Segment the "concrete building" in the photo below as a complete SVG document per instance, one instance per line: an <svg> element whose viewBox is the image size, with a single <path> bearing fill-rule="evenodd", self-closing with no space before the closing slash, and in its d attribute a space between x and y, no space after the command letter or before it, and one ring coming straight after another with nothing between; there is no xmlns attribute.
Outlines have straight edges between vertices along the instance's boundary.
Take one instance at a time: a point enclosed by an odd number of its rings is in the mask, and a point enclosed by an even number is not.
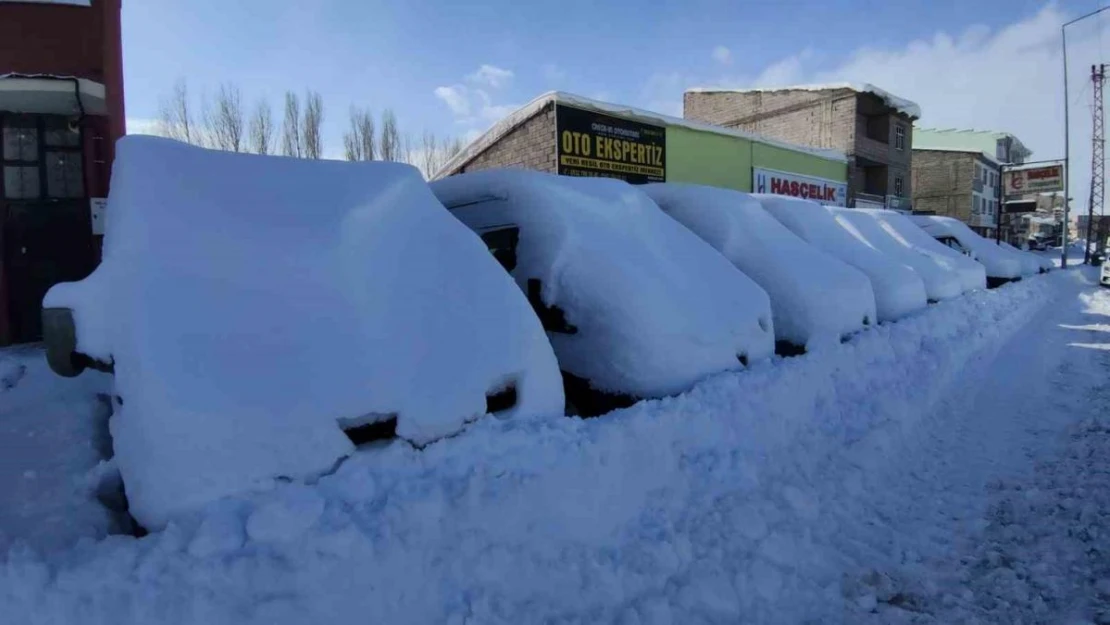
<svg viewBox="0 0 1110 625"><path fill-rule="evenodd" d="M836 150L846 155L848 164L848 205L906 209L912 194L910 174L912 154L913 122L920 117L920 108L914 103L867 84L834 84L746 90L692 89L684 93L684 118L722 126L811 147Z"/></svg>
<svg viewBox="0 0 1110 625"><path fill-rule="evenodd" d="M961 220L982 236L995 237L999 222L1002 199L1000 193L1001 164L1022 164L1032 154L1014 135L1004 132L948 129L943 130L917 128L913 137L913 207L915 211L950 216ZM1020 220L1003 220L1003 238L1015 244L1023 243L1024 229Z"/></svg>
<svg viewBox="0 0 1110 625"><path fill-rule="evenodd" d="M826 204L847 205L847 157L834 150L800 146L743 132L558 92L545 93L503 119L450 160L434 177L438 178L464 172L497 167L519 167L563 175L615 177L633 183L660 182L684 182L751 191L787 194L816 199Z"/></svg>
<svg viewBox="0 0 1110 625"><path fill-rule="evenodd" d="M35 340L40 336L41 298L53 283L85 277L98 263L99 247L93 228L107 194L115 140L124 133L124 108L120 21L121 0L53 0L47 4L0 0L0 129L2 136L0 191L0 345Z"/></svg>

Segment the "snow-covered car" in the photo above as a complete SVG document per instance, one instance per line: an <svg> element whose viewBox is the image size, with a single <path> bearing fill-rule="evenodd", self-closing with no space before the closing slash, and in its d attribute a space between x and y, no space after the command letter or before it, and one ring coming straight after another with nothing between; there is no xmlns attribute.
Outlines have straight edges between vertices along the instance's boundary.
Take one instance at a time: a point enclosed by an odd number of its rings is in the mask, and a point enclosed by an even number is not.
<svg viewBox="0 0 1110 625"><path fill-rule="evenodd" d="M838 340L877 322L875 299L869 279L862 272L805 242L771 216L751 194L720 188L688 184L659 183L643 185L644 191L665 211L707 242L762 287L770 295L779 352L796 353Z"/></svg>
<svg viewBox="0 0 1110 625"><path fill-rule="evenodd" d="M930 236L951 248L973 258L985 267L989 288L1022 278L1024 272L1021 261L974 232L960 221L949 217L930 215L913 215L908 218Z"/></svg>
<svg viewBox="0 0 1110 625"><path fill-rule="evenodd" d="M812 201L783 195L754 194L765 210L794 233L811 245L862 271L869 278L874 294L879 322L896 320L927 305L927 296L923 281L911 268L886 255L861 238L855 236L847 230L821 205Z"/></svg>
<svg viewBox="0 0 1110 625"><path fill-rule="evenodd" d="M564 375L568 412L588 417L641 399L682 393L702 378L771 356L774 346L771 305L766 293L715 251L660 210L635 186L613 179L575 178L521 170L487 170L447 177L430 183L432 191L457 219L479 233L517 230L516 249L506 267L532 304L547 331Z"/></svg>
<svg viewBox="0 0 1110 625"><path fill-rule="evenodd" d="M895 235L897 240L920 252L936 259L957 273L963 292L987 288L987 270L982 264L965 254L939 242L903 214L889 209L854 209L874 217L888 233Z"/></svg>
<svg viewBox="0 0 1110 625"><path fill-rule="evenodd" d="M1009 252L1022 263L1023 275L1033 275L1039 273L1044 273L1052 269L1052 264L1049 260L1026 251L1021 250L1004 241L1000 241L998 246Z"/></svg>
<svg viewBox="0 0 1110 625"><path fill-rule="evenodd" d="M331 471L363 441L390 433L420 446L456 432L489 412L505 418L562 414L564 401L557 360L531 307L478 238L443 209L414 167L395 163L349 163L236 154L202 149L163 139L131 135L119 141L114 164L103 262L85 281L56 285L45 297L46 314L71 318L70 331L54 334L49 324L46 342L66 375L67 351L113 366L116 400L111 425L115 460L123 479L132 515L146 528L160 527L178 514L224 496L265 487L277 480L311 479Z"/></svg>
<svg viewBox="0 0 1110 625"><path fill-rule="evenodd" d="M923 282L928 301L933 302L954 298L963 292L964 284L956 261L934 251L926 251L913 245L892 228L868 211L838 207L825 207L846 231L859 238L896 260L913 269ZM921 232L929 243L938 247L944 247ZM979 273L983 275L983 269L979 265ZM980 281L985 284L985 274ZM910 224L913 229L921 230Z"/></svg>
<svg viewBox="0 0 1110 625"><path fill-rule="evenodd" d="M1100 286L1110 286L1110 258L1103 260L1101 264L1100 275Z"/></svg>

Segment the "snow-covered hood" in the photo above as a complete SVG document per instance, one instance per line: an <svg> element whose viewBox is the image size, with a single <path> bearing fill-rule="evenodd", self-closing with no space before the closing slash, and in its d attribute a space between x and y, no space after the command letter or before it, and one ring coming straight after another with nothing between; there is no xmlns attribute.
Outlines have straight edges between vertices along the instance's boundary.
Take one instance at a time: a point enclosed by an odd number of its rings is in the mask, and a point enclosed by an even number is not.
<svg viewBox="0 0 1110 625"><path fill-rule="evenodd" d="M488 170L452 176L430 183L434 194L463 222L476 229L498 224L518 225L520 234L514 278L527 291L529 280L542 280L542 303L562 309L577 334L549 333L562 369L590 381L598 389L646 397L679 393L704 376L738 366L738 355L749 361L767 357L774 348L769 296L706 244L667 216L637 188L618 180L573 178L521 170Z"/></svg>

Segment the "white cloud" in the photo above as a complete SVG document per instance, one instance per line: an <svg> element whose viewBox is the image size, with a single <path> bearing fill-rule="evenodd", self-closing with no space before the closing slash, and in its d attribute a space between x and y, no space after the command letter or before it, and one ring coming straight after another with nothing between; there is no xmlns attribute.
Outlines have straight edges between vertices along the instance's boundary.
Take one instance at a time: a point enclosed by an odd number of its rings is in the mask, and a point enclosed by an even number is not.
<svg viewBox="0 0 1110 625"><path fill-rule="evenodd" d="M712 52L712 58L719 63L725 65L731 64L732 59L730 49L722 45L717 45Z"/></svg>
<svg viewBox="0 0 1110 625"><path fill-rule="evenodd" d="M467 81L477 85L483 85L495 89L499 89L509 83L515 75L512 71L487 64L483 64L477 71L471 74L466 77Z"/></svg>
<svg viewBox="0 0 1110 625"><path fill-rule="evenodd" d="M942 32L894 48L862 47L838 62L817 50L808 50L775 62L754 75L696 75L692 73L656 73L644 83L637 104L665 113L681 112L682 90L695 86L747 87L848 81L867 82L920 104L923 114L916 127L969 128L1012 132L1034 152L1032 159L1052 159L1064 157L1062 67L1059 26L1070 18L1053 2L1036 12L995 31L978 25L954 32ZM1091 60L1102 58L1098 33L1102 25L1096 17L1068 28L1071 132L1071 192L1073 208L1086 206L1090 174L1091 95L1088 77Z"/></svg>
<svg viewBox="0 0 1110 625"><path fill-rule="evenodd" d="M461 85L455 85L453 86L442 86L438 87L433 91L436 97L444 101L455 116L462 117L470 116L470 105L466 87Z"/></svg>

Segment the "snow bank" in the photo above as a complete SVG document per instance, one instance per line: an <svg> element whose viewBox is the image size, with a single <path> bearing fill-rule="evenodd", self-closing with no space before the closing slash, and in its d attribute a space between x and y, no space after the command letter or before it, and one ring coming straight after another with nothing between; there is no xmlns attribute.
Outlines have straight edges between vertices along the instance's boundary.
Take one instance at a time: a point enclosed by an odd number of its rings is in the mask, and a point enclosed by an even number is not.
<svg viewBox="0 0 1110 625"><path fill-rule="evenodd" d="M858 269L869 278L875 297L878 319L882 321L893 321L926 306L927 298L924 284L913 269L885 255L863 239L855 236L839 224L835 218L819 204L803 199L777 195L755 194L764 209L794 233L815 247Z"/></svg>
<svg viewBox="0 0 1110 625"><path fill-rule="evenodd" d="M885 228L883 224L872 215L860 210L835 207L826 207L847 232L862 239L872 246L914 270L923 282L928 300L938 301L958 296L963 290L954 262L939 255L924 252L914 247L896 233Z"/></svg>
<svg viewBox="0 0 1110 625"><path fill-rule="evenodd" d="M893 569L948 550L948 534L901 532L905 519L882 515L875 502L893 500L911 507L920 493L886 479L928 440L952 441L952 424L971 421L959 404L945 420L930 416L938 403L949 400L953 384L980 385L968 366L1009 338L1056 294L1040 279L971 294L862 334L846 344L799 358L767 361L745 371L717 376L678 398L646 402L599 420L483 420L456 437L417 451L399 443L360 453L313 487L286 485L270 493L229 499L146 539L101 541L48 560L18 551L0 559L0 611L13 624L80 623L84 625L344 623L372 618L383 623L859 623L857 597L845 592L864 571ZM950 472L961 464L945 456Z"/></svg>
<svg viewBox="0 0 1110 625"><path fill-rule="evenodd" d="M940 265L957 273L963 292L986 288L986 269L982 264L955 250L939 242L902 214L887 209L859 209L858 212L867 214L877 219L883 230L894 237L898 242L932 258Z"/></svg>
<svg viewBox="0 0 1110 625"><path fill-rule="evenodd" d="M20 543L43 552L69 547L82 538L97 539L120 530L112 513L99 499L118 494L119 477L105 461L110 455L111 444L107 426L110 407L106 399L111 387L110 377L94 371L75 380L59 378L49 370L43 352L38 348L17 347L0 350L0 461L0 554L6 553L13 544Z"/></svg>
<svg viewBox="0 0 1110 625"><path fill-rule="evenodd" d="M765 289L770 296L777 339L809 348L820 343L835 342L838 338L876 321L875 298L867 277L855 269L806 243L777 221L750 194L706 186L666 183L643 186L644 191L669 214L705 240Z"/></svg>
<svg viewBox="0 0 1110 625"><path fill-rule="evenodd" d="M179 511L280 478L308 478L330 470L354 448L341 429L397 417L397 435L420 444L451 434L486 411L486 395L515 384L518 403L503 416L562 414L561 380L552 350L528 304L475 235L449 216L412 166L388 163L356 164L215 152L152 137L126 137L117 144L103 263L86 282L52 288L44 306L74 308L82 342L114 359L116 392L122 399L111 422L116 458L135 517L147 527L159 527Z"/></svg>
<svg viewBox="0 0 1110 625"><path fill-rule="evenodd" d="M589 382L596 389L647 398L679 393L707 375L738 367L738 354L750 362L769 356L773 350L770 302L765 292L704 243L666 215L637 188L617 180L572 178L520 170L488 170L450 177L430 184L434 193L463 222L476 229L501 224L515 224L521 229L514 279L527 292L529 279L542 282L542 306L560 308L577 333L548 332L562 369Z"/></svg>
<svg viewBox="0 0 1110 625"><path fill-rule="evenodd" d="M1019 278L1024 274L1020 261L977 234L960 221L949 217L939 216L913 215L908 218L935 239L948 238L952 239L966 252L973 255L975 259L984 266L989 277L1007 279Z"/></svg>

